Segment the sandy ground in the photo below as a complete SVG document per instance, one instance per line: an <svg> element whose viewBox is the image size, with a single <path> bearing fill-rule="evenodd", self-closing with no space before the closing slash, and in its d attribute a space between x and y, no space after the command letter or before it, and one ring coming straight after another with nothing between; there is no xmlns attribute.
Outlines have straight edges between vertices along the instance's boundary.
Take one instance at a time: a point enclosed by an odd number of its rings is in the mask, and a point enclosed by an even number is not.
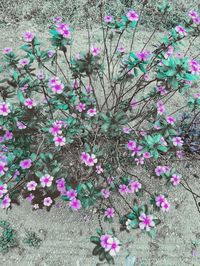
<svg viewBox="0 0 200 266"><path fill-rule="evenodd" d="M89 240L90 236L95 234L95 228L98 228L98 223L91 211L71 212L64 202L60 208L54 206L50 213L40 210L33 212L29 203L23 201L20 207L16 206L7 213L4 211L0 210L0 220L4 219L10 222L12 226L17 232L17 236L19 240L19 247L15 248L11 251L4 255L0 254L0 265L5 266L13 266L17 265L24 266L84 266L107 265L106 263L98 263L98 259L92 256L92 251L93 245ZM167 214L161 216L163 222L158 228L158 235L156 239L152 240L148 236L137 231L131 231L129 234L121 232L118 236L123 244L121 251L116 259L116 265L123 266L130 266L134 264L126 265L126 257L129 253L136 258L135 266L200 266L200 247L197 251L197 255L193 257L191 240L200 239L200 230L199 215L191 195L180 187L169 192L169 200L171 203L171 211ZM15 49L21 42L19 39L15 40L15 33L18 37L24 30L28 29L38 31L32 24L20 25L17 30L10 27L0 29L0 50L6 46L13 46ZM36 232L43 239L41 247L38 249L30 248L22 243L26 228ZM192 177L193 172L200 175L200 164L194 164L187 168L183 165L178 166L185 176L189 176L189 180L195 190L199 193L199 180ZM142 45L145 37L151 33L141 32L138 35L138 47ZM78 36L84 46L84 41L85 32L79 32ZM148 177L141 173L141 177L144 181L149 182ZM159 182L156 189L159 191L164 187ZM198 42L194 48L194 54L197 54ZM40 31L38 36L48 37ZM173 100L178 104L178 99ZM157 35L158 40L161 35ZM117 224L117 217L115 223Z"/></svg>

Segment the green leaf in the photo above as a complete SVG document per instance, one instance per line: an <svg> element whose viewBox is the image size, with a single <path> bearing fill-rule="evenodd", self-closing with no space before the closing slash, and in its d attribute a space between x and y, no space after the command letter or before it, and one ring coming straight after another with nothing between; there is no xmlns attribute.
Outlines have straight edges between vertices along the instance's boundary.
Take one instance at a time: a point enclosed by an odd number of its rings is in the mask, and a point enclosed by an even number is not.
<svg viewBox="0 0 200 266"><path fill-rule="evenodd" d="M23 104L25 99L21 90L20 89L17 91L17 95L20 102L21 103Z"/></svg>

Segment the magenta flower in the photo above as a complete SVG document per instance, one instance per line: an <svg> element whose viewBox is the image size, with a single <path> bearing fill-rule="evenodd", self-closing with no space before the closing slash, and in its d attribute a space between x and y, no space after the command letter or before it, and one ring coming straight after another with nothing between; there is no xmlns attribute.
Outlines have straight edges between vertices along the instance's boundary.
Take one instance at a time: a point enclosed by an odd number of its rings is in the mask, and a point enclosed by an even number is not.
<svg viewBox="0 0 200 266"><path fill-rule="evenodd" d="M129 127L123 127L123 131L125 134L129 134L130 133L132 129Z"/></svg>
<svg viewBox="0 0 200 266"><path fill-rule="evenodd" d="M81 202L81 201L75 198L72 198L69 203L69 206L74 210L78 210L82 207Z"/></svg>
<svg viewBox="0 0 200 266"><path fill-rule="evenodd" d="M180 182L181 176L176 174L173 174L170 180L172 182L173 186L177 186Z"/></svg>
<svg viewBox="0 0 200 266"><path fill-rule="evenodd" d="M161 175L166 173L170 171L170 168L167 166L158 166L155 168L155 172L156 176L161 176Z"/></svg>
<svg viewBox="0 0 200 266"><path fill-rule="evenodd" d="M93 90L91 85L87 85L86 88L85 88L87 93L90 94L92 91Z"/></svg>
<svg viewBox="0 0 200 266"><path fill-rule="evenodd" d="M36 75L39 80L44 80L45 76L44 72L41 71L36 74Z"/></svg>
<svg viewBox="0 0 200 266"><path fill-rule="evenodd" d="M118 239L114 237L112 237L107 240L108 246L109 247L105 248L105 251L109 251L109 254L112 256L117 256L115 255L119 252L120 248L120 243Z"/></svg>
<svg viewBox="0 0 200 266"><path fill-rule="evenodd" d="M104 21L107 23L111 23L111 22L113 18L112 16L108 15L107 14L104 18Z"/></svg>
<svg viewBox="0 0 200 266"><path fill-rule="evenodd" d="M26 186L27 186L28 191L35 191L37 186L37 183L35 181L31 181L29 182L28 182Z"/></svg>
<svg viewBox="0 0 200 266"><path fill-rule="evenodd" d="M52 135L57 136L58 134L62 134L62 129L61 131L62 125L58 124L59 123L54 122L52 126L49 130L49 131Z"/></svg>
<svg viewBox="0 0 200 266"><path fill-rule="evenodd" d="M7 55L8 54L9 54L13 51L11 47L5 47L3 51L3 54Z"/></svg>
<svg viewBox="0 0 200 266"><path fill-rule="evenodd" d="M76 106L76 110L80 111L78 112L83 112L86 108L86 104L82 103L80 103Z"/></svg>
<svg viewBox="0 0 200 266"><path fill-rule="evenodd" d="M1 104L0 102L0 115L5 116L6 116L11 112L9 107L10 107L9 103L2 102Z"/></svg>
<svg viewBox="0 0 200 266"><path fill-rule="evenodd" d="M86 163L89 157L89 154L84 152L82 152L80 158L80 159L82 163Z"/></svg>
<svg viewBox="0 0 200 266"><path fill-rule="evenodd" d="M125 52L125 48L123 46L119 46L117 49L118 52L120 53L124 53Z"/></svg>
<svg viewBox="0 0 200 266"><path fill-rule="evenodd" d="M20 65L25 66L29 64L30 63L30 59L28 58L22 58L24 59L20 59L19 62Z"/></svg>
<svg viewBox="0 0 200 266"><path fill-rule="evenodd" d="M33 100L29 98L25 99L25 103L24 101L25 106L26 106L30 109L32 109L35 105L36 107L36 102Z"/></svg>
<svg viewBox="0 0 200 266"><path fill-rule="evenodd" d="M161 204L165 202L165 200L166 200L164 195L160 195L155 198L156 204L156 206L161 207Z"/></svg>
<svg viewBox="0 0 200 266"><path fill-rule="evenodd" d="M106 199L109 198L110 194L110 193L109 189L102 189L101 192L102 196Z"/></svg>
<svg viewBox="0 0 200 266"><path fill-rule="evenodd" d="M166 119L167 123L173 125L175 122L176 121L175 118L171 117L173 116L168 116Z"/></svg>
<svg viewBox="0 0 200 266"><path fill-rule="evenodd" d="M51 197L48 197L44 198L43 202L44 206L48 206L47 207L51 206L53 201L52 201Z"/></svg>
<svg viewBox="0 0 200 266"><path fill-rule="evenodd" d="M108 218L114 218L115 214L115 212L114 208L110 207L106 209L104 213L104 216Z"/></svg>
<svg viewBox="0 0 200 266"><path fill-rule="evenodd" d="M190 12L189 10L188 16L192 18L193 19L198 17L198 13L196 11L192 10Z"/></svg>
<svg viewBox="0 0 200 266"><path fill-rule="evenodd" d="M141 150L142 152L143 147L139 145L140 146L137 146L132 149L132 153L131 156L136 156L137 154L137 156L141 155ZM143 159L144 158L140 159L143 160Z"/></svg>
<svg viewBox="0 0 200 266"><path fill-rule="evenodd" d="M157 92L161 94L159 95L166 95L167 92L165 87L163 86L158 86L157 88ZM162 103L161 106L162 104L163 106L163 102L160 101ZM159 102L158 101L158 103L159 103Z"/></svg>
<svg viewBox="0 0 200 266"><path fill-rule="evenodd" d="M96 115L97 113L96 109L95 108L91 108L87 111L87 115L90 117L92 117Z"/></svg>
<svg viewBox="0 0 200 266"><path fill-rule="evenodd" d="M93 154L92 154L90 155L89 156L86 162L85 163L86 165L92 167L90 166L95 166L93 165L97 163L97 159L95 155Z"/></svg>
<svg viewBox="0 0 200 266"><path fill-rule="evenodd" d="M129 192L131 193L138 192L142 187L141 183L137 181L131 180L129 183L129 188L130 186Z"/></svg>
<svg viewBox="0 0 200 266"><path fill-rule="evenodd" d="M91 48L91 52L93 56L98 56L100 54L101 50L99 47L93 46Z"/></svg>
<svg viewBox="0 0 200 266"><path fill-rule="evenodd" d="M35 36L35 34L33 32L27 31L23 33L23 37L26 42L32 42Z"/></svg>
<svg viewBox="0 0 200 266"><path fill-rule="evenodd" d="M28 200L31 204L32 201L35 197L31 192L26 198L26 200Z"/></svg>
<svg viewBox="0 0 200 266"><path fill-rule="evenodd" d="M7 188L7 184L2 184L4 183L0 182L0 198L2 198L4 194L8 192Z"/></svg>
<svg viewBox="0 0 200 266"><path fill-rule="evenodd" d="M70 189L70 190L66 192L66 195L71 199L69 200L76 198L77 194L77 191L73 189Z"/></svg>
<svg viewBox="0 0 200 266"><path fill-rule="evenodd" d="M63 178L56 180L57 185L57 189L60 193L61 191L61 195L62 194L66 193L65 183L65 179Z"/></svg>
<svg viewBox="0 0 200 266"><path fill-rule="evenodd" d="M70 28L68 24L64 23L59 23L56 25L57 29L56 29L59 34L60 34L65 38L70 38L71 36Z"/></svg>
<svg viewBox="0 0 200 266"><path fill-rule="evenodd" d="M175 30L182 36L186 36L187 35L187 31L180 25L179 25L175 27Z"/></svg>
<svg viewBox="0 0 200 266"><path fill-rule="evenodd" d="M27 126L23 123L19 121L17 121L17 127L20 129L25 129L26 127Z"/></svg>
<svg viewBox="0 0 200 266"><path fill-rule="evenodd" d="M5 173L8 169L7 165L6 167L6 162L0 161L0 174L1 176L5 174Z"/></svg>
<svg viewBox="0 0 200 266"><path fill-rule="evenodd" d="M47 53L48 57L51 58L55 55L56 51L55 53L55 50L49 50Z"/></svg>
<svg viewBox="0 0 200 266"><path fill-rule="evenodd" d="M144 163L144 157L139 157L141 158L135 158L136 165L143 165Z"/></svg>
<svg viewBox="0 0 200 266"><path fill-rule="evenodd" d="M1 203L1 208L6 209L10 206L11 200L8 194L3 198L3 199Z"/></svg>
<svg viewBox="0 0 200 266"><path fill-rule="evenodd" d="M155 224L153 220L153 216L151 215L147 215L144 213L142 213L139 218L140 222L139 225L140 229L148 231L149 231L152 229L150 228L155 226Z"/></svg>
<svg viewBox="0 0 200 266"><path fill-rule="evenodd" d="M180 138L182 137L174 137L173 139L172 137L173 144L174 146L178 146L179 147L183 146L183 142L184 143L182 139Z"/></svg>
<svg viewBox="0 0 200 266"><path fill-rule="evenodd" d="M129 191L128 187L124 184L120 184L122 185L119 185L119 190L118 190L120 194L128 193Z"/></svg>
<svg viewBox="0 0 200 266"><path fill-rule="evenodd" d="M108 241L111 237L111 235L105 234L106 235L102 235L100 239L101 243L100 241L101 246L105 249L110 249L110 243L109 245Z"/></svg>
<svg viewBox="0 0 200 266"><path fill-rule="evenodd" d="M103 173L104 171L102 167L100 166L102 165L96 165L96 173L99 174Z"/></svg>
<svg viewBox="0 0 200 266"><path fill-rule="evenodd" d="M147 159L151 158L151 156L150 152L144 152L143 155L144 158Z"/></svg>
<svg viewBox="0 0 200 266"><path fill-rule="evenodd" d="M127 148L132 151L133 151L136 146L136 141L132 140L130 140L127 145Z"/></svg>
<svg viewBox="0 0 200 266"><path fill-rule="evenodd" d="M191 60L189 63L189 71L193 74L199 75L200 73L200 64L195 60Z"/></svg>
<svg viewBox="0 0 200 266"><path fill-rule="evenodd" d="M139 17L137 13L133 10L132 10L130 11L126 14L126 15L129 21L138 21L139 19Z"/></svg>
<svg viewBox="0 0 200 266"><path fill-rule="evenodd" d="M136 55L140 61L144 61L144 62L149 60L151 56L151 52L149 51L143 51L139 53L136 53Z"/></svg>
<svg viewBox="0 0 200 266"><path fill-rule="evenodd" d="M157 113L158 115L162 115L165 111L165 107L163 102L162 101L158 101L156 105L157 105Z"/></svg>
<svg viewBox="0 0 200 266"><path fill-rule="evenodd" d="M80 86L79 82L76 78L75 81L74 79L72 85L74 89L78 89Z"/></svg>
<svg viewBox="0 0 200 266"><path fill-rule="evenodd" d="M66 138L62 136L55 136L54 139L55 145L56 147L60 146L64 146L66 143Z"/></svg>
<svg viewBox="0 0 200 266"><path fill-rule="evenodd" d="M41 186L44 187L50 187L52 184L52 180L53 182L54 177L53 177L48 174L46 174L40 178Z"/></svg>
<svg viewBox="0 0 200 266"><path fill-rule="evenodd" d="M57 94L61 94L62 93L64 88L64 84L63 84L60 82L59 82L50 88L53 90L51 91Z"/></svg>
<svg viewBox="0 0 200 266"><path fill-rule="evenodd" d="M20 167L23 169L28 169L32 166L32 162L31 159L25 159L20 162Z"/></svg>
<svg viewBox="0 0 200 266"><path fill-rule="evenodd" d="M57 16L52 20L56 23L61 23L62 21L62 17L58 16Z"/></svg>
<svg viewBox="0 0 200 266"><path fill-rule="evenodd" d="M162 203L161 204L161 210L164 212L168 212L170 208L170 205L168 201L166 200Z"/></svg>

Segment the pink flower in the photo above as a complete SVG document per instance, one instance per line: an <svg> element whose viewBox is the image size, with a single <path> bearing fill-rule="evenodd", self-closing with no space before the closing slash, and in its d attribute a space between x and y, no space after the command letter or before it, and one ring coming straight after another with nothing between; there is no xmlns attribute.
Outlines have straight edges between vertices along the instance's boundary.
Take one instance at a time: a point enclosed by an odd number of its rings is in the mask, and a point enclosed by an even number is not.
<svg viewBox="0 0 200 266"><path fill-rule="evenodd" d="M0 103L0 115L5 116L6 116L11 112L9 108L10 106L10 105L4 102Z"/></svg>
<svg viewBox="0 0 200 266"><path fill-rule="evenodd" d="M100 54L101 50L101 49L95 46L92 46L91 48L91 52L93 56L98 56Z"/></svg>
<svg viewBox="0 0 200 266"><path fill-rule="evenodd" d="M138 192L141 188L142 187L141 183L137 181L131 180L129 183L130 188L129 191L131 193Z"/></svg>
<svg viewBox="0 0 200 266"><path fill-rule="evenodd" d="M149 231L152 229L150 228L155 226L155 224L153 220L153 216L151 215L147 215L144 213L142 213L139 218L139 219L141 222L139 224L140 229L148 231Z"/></svg>
<svg viewBox="0 0 200 266"><path fill-rule="evenodd" d="M72 198L69 203L69 206L74 210L78 210L82 207L81 202L81 201L75 198Z"/></svg>
<svg viewBox="0 0 200 266"><path fill-rule="evenodd" d="M20 59L19 62L20 65L25 66L29 64L30 63L30 59L28 58L22 58L24 59Z"/></svg>
<svg viewBox="0 0 200 266"><path fill-rule="evenodd" d="M83 112L86 108L86 104L82 103L80 103L76 106L76 110L80 111L78 112Z"/></svg>
<svg viewBox="0 0 200 266"><path fill-rule="evenodd" d="M144 158L147 159L151 158L151 156L150 152L144 152L143 155Z"/></svg>
<svg viewBox="0 0 200 266"><path fill-rule="evenodd" d="M132 10L130 11L126 14L126 15L129 21L138 21L139 19L139 17L137 13L133 10Z"/></svg>
<svg viewBox="0 0 200 266"><path fill-rule="evenodd" d="M58 124L59 123L54 122L52 126L49 130L49 131L52 135L57 136L57 135L62 133L62 129L61 131L62 125Z"/></svg>
<svg viewBox="0 0 200 266"><path fill-rule="evenodd" d="M173 139L172 137L173 144L174 146L178 146L179 147L183 146L183 139L182 141L181 137L174 137Z"/></svg>
<svg viewBox="0 0 200 266"><path fill-rule="evenodd" d="M176 174L173 174L170 180L172 182L173 186L177 186L180 182L181 176Z"/></svg>
<svg viewBox="0 0 200 266"><path fill-rule="evenodd" d="M128 188L125 184L121 184L120 186L119 184L119 190L118 190L120 194L128 193L129 189Z"/></svg>
<svg viewBox="0 0 200 266"><path fill-rule="evenodd" d="M157 104L157 113L158 115L162 115L165 111L165 107L162 101L158 101Z"/></svg>
<svg viewBox="0 0 200 266"><path fill-rule="evenodd" d="M165 59L167 59L172 55L174 51L174 47L173 46L169 46L168 49L167 53L164 55Z"/></svg>
<svg viewBox="0 0 200 266"><path fill-rule="evenodd" d="M48 206L47 207L51 206L53 201L52 201L51 197L48 197L44 198L43 202L44 206Z"/></svg>
<svg viewBox="0 0 200 266"><path fill-rule="evenodd" d="M119 46L117 49L118 52L123 53L125 52L125 48L123 46Z"/></svg>
<svg viewBox="0 0 200 266"><path fill-rule="evenodd" d="M158 86L157 88L157 92L161 94L159 95L166 95L167 92L164 86ZM161 102L161 101L160 100L160 102ZM163 103L162 104L163 106Z"/></svg>
<svg viewBox="0 0 200 266"><path fill-rule="evenodd" d="M151 56L151 52L149 51L143 51L139 53L136 53L136 55L140 61L148 61L149 60Z"/></svg>
<svg viewBox="0 0 200 266"><path fill-rule="evenodd" d="M113 17L109 15L106 15L104 18L104 20L106 23L110 23L112 21Z"/></svg>
<svg viewBox="0 0 200 266"><path fill-rule="evenodd" d="M50 187L52 184L52 180L53 182L54 177L53 177L48 174L46 174L40 178L41 186L44 187Z"/></svg>
<svg viewBox="0 0 200 266"><path fill-rule="evenodd" d="M10 206L11 200L8 194L3 198L3 199L1 203L1 208L6 209Z"/></svg>
<svg viewBox="0 0 200 266"><path fill-rule="evenodd" d="M115 212L114 208L108 207L110 208L107 208L104 214L105 217L109 218L113 218L115 216Z"/></svg>
<svg viewBox="0 0 200 266"><path fill-rule="evenodd" d="M109 247L105 248L105 250L110 252L108 253L112 256L117 256L115 255L119 252L120 248L120 243L118 239L114 237L112 238L112 237L107 240L108 246Z"/></svg>
<svg viewBox="0 0 200 266"><path fill-rule="evenodd" d="M179 25L175 27L175 30L182 36L186 36L187 34L186 30L181 26Z"/></svg>
<svg viewBox="0 0 200 266"><path fill-rule="evenodd" d="M197 17L192 19L194 24L199 25L200 23L200 17Z"/></svg>
<svg viewBox="0 0 200 266"><path fill-rule="evenodd" d="M92 91L93 90L91 85L87 85L86 88L85 88L87 93L90 94Z"/></svg>
<svg viewBox="0 0 200 266"><path fill-rule="evenodd" d="M17 127L20 129L25 129L26 127L27 126L23 123L19 121L17 121Z"/></svg>
<svg viewBox="0 0 200 266"><path fill-rule="evenodd" d="M198 17L198 13L196 11L192 10L190 12L189 10L188 16L192 18L193 19Z"/></svg>
<svg viewBox="0 0 200 266"><path fill-rule="evenodd" d="M41 71L36 74L38 75L36 75L39 80L43 80L45 77L45 76L44 72Z"/></svg>
<svg viewBox="0 0 200 266"><path fill-rule="evenodd" d="M100 243L103 248L106 249L110 248L110 243L109 245L108 240L112 237L110 235L106 234L104 235L102 235L100 239L101 242Z"/></svg>
<svg viewBox="0 0 200 266"><path fill-rule="evenodd" d="M61 94L63 92L64 86L61 82L59 82L50 88L53 90L51 91L57 94Z"/></svg>
<svg viewBox="0 0 200 266"><path fill-rule="evenodd" d="M62 136L55 136L54 139L55 145L56 147L60 146L64 146L66 143L66 138Z"/></svg>
<svg viewBox="0 0 200 266"><path fill-rule="evenodd" d="M65 183L65 179L63 178L56 180L57 186L57 190L62 193L62 194L66 192Z"/></svg>
<svg viewBox="0 0 200 266"><path fill-rule="evenodd" d="M49 50L47 53L48 57L51 58L55 55L56 51L55 53L55 50Z"/></svg>
<svg viewBox="0 0 200 266"><path fill-rule="evenodd" d="M91 167L92 165L93 167L96 162L97 164L97 159L95 155L93 154L89 155L89 156L86 162L85 163L86 165Z"/></svg>
<svg viewBox="0 0 200 266"><path fill-rule="evenodd" d="M28 200L31 204L32 201L35 197L31 192L26 198L26 200Z"/></svg>
<svg viewBox="0 0 200 266"><path fill-rule="evenodd" d="M37 184L35 181L31 181L27 183L27 187L28 191L35 191Z"/></svg>
<svg viewBox="0 0 200 266"><path fill-rule="evenodd" d="M102 167L100 166L102 165L96 165L96 173L99 174L103 173L104 171Z"/></svg>
<svg viewBox="0 0 200 266"><path fill-rule="evenodd" d="M7 184L2 184L4 183L0 182L0 198L2 198L4 194L8 192L7 188Z"/></svg>
<svg viewBox="0 0 200 266"><path fill-rule="evenodd" d="M53 19L53 20L55 23L59 23L62 22L62 17L58 16Z"/></svg>
<svg viewBox="0 0 200 266"><path fill-rule="evenodd" d="M76 79L75 79L72 84L72 85L74 89L78 89L80 86L79 81Z"/></svg>
<svg viewBox="0 0 200 266"><path fill-rule="evenodd" d="M84 152L82 152L80 158L80 159L82 163L86 163L89 157L89 154Z"/></svg>
<svg viewBox="0 0 200 266"><path fill-rule="evenodd" d="M66 194L70 199L70 200L74 198L76 198L77 194L77 191L73 189L70 189L70 190L66 192Z"/></svg>
<svg viewBox="0 0 200 266"><path fill-rule="evenodd" d="M136 141L132 140L130 140L127 145L127 148L132 151L133 151L136 146Z"/></svg>
<svg viewBox="0 0 200 266"><path fill-rule="evenodd" d="M143 165L144 163L144 157L139 157L141 158L135 158L136 165Z"/></svg>
<svg viewBox="0 0 200 266"><path fill-rule="evenodd" d="M195 60L191 60L189 63L189 71L193 74L199 75L200 73L200 64Z"/></svg>
<svg viewBox="0 0 200 266"><path fill-rule="evenodd" d="M71 36L70 28L68 24L64 23L59 23L56 25L57 29L56 29L59 34L60 34L65 38L70 38Z"/></svg>
<svg viewBox="0 0 200 266"><path fill-rule="evenodd" d="M25 106L26 106L30 109L32 109L35 105L36 107L36 102L33 100L29 98L25 99L25 103L24 101Z"/></svg>
<svg viewBox="0 0 200 266"><path fill-rule="evenodd" d="M164 212L168 212L170 208L170 205L168 201L166 200L162 203L161 204L161 210Z"/></svg>
<svg viewBox="0 0 200 266"><path fill-rule="evenodd" d="M5 140L9 140L13 139L13 133L7 130L4 136Z"/></svg>
<svg viewBox="0 0 200 266"><path fill-rule="evenodd" d="M9 54L13 51L11 47L5 47L3 51L3 54L7 55L8 54Z"/></svg>
<svg viewBox="0 0 200 266"><path fill-rule="evenodd" d="M176 121L175 118L171 117L173 116L168 116L166 119L167 123L173 125L175 122Z"/></svg>
<svg viewBox="0 0 200 266"><path fill-rule="evenodd" d="M90 117L92 117L96 115L97 113L96 109L95 108L91 108L87 111L87 115Z"/></svg>
<svg viewBox="0 0 200 266"><path fill-rule="evenodd" d="M164 195L160 195L155 198L156 204L156 206L160 207L163 202L164 204L165 200L165 196Z"/></svg>
<svg viewBox="0 0 200 266"><path fill-rule="evenodd" d="M166 173L170 171L170 168L167 166L158 166L155 168L155 172L156 176L161 176L161 175Z"/></svg>
<svg viewBox="0 0 200 266"><path fill-rule="evenodd" d="M101 192L102 196L106 199L109 198L110 194L110 193L109 189L102 189Z"/></svg>
<svg viewBox="0 0 200 266"><path fill-rule="evenodd" d="M32 166L32 162L31 159L25 159L20 162L20 167L23 169L28 169Z"/></svg>
<svg viewBox="0 0 200 266"><path fill-rule="evenodd" d="M149 74L145 73L147 74L144 74L144 80L146 81L150 81L150 77Z"/></svg>
<svg viewBox="0 0 200 266"><path fill-rule="evenodd" d="M143 147L139 145L140 146L137 146L132 149L132 152L131 156L136 156L137 154L137 156L141 155L141 150L142 152Z"/></svg>
<svg viewBox="0 0 200 266"><path fill-rule="evenodd" d="M27 31L23 33L23 37L26 42L32 42L33 38L34 40L35 34L33 32Z"/></svg>
<svg viewBox="0 0 200 266"><path fill-rule="evenodd" d="M178 151L176 151L176 155L179 159L183 158L184 154L184 152L180 150Z"/></svg>
<svg viewBox="0 0 200 266"><path fill-rule="evenodd" d="M132 129L129 127L123 127L123 131L125 134L129 134L130 133Z"/></svg>

